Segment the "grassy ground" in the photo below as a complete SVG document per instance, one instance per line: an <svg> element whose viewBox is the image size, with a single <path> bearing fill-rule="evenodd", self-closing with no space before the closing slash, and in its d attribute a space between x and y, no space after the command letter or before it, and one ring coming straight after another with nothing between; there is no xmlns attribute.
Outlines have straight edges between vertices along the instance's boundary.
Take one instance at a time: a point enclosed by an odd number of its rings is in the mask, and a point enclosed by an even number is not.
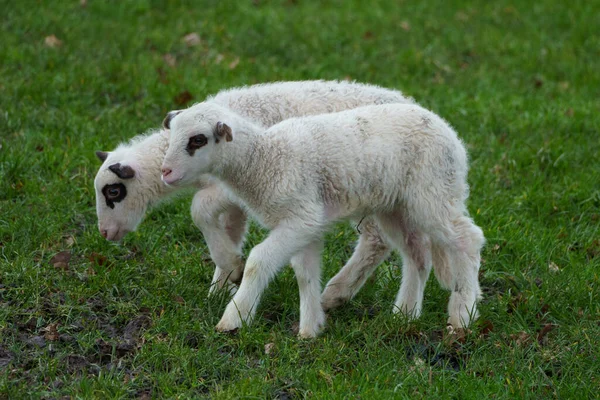
<svg viewBox="0 0 600 400"><path fill-rule="evenodd" d="M49 397L164 398L344 398L437 397L441 398L594 397L600 388L600 234L600 104L597 97L600 84L600 7L593 1L483 2L327 1L181 2L27 1L2 1L0 70L0 398ZM468 145L471 158L469 209L487 237L480 277L484 293L479 321L466 338L455 342L444 336L447 295L432 278L427 288L423 318L411 324L394 317L390 310L400 279L398 256L390 258L352 303L330 314L326 332L316 340L300 341L291 332L299 317L297 286L289 269L269 286L255 324L234 335L217 334L213 329L228 299L206 297L213 266L202 238L188 216L189 195L154 210L139 229L118 246L106 242L97 232L92 179L99 165L92 151L112 149L118 142L159 124L168 110L185 106L225 87L269 81L308 79L354 79L400 89L450 121ZM324 281L330 278L349 257L356 235L350 227L340 226L330 233L324 259ZM247 248L259 242L265 233L253 227ZM190 47L181 38L196 31L201 43Z"/></svg>

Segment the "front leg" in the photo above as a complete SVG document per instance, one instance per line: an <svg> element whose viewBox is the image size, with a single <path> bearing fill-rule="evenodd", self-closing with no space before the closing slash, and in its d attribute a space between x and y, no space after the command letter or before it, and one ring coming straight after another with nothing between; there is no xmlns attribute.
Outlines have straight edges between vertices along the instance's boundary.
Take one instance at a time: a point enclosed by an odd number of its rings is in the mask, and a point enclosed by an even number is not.
<svg viewBox="0 0 600 400"><path fill-rule="evenodd" d="M321 331L325 324L325 314L320 300L321 286L320 278L321 272L321 255L323 243L320 239L309 245L291 258L291 265L294 270L298 284L300 295L300 315L299 336L303 338L312 338L317 336Z"/></svg>
<svg viewBox="0 0 600 400"><path fill-rule="evenodd" d="M215 328L220 331L230 331L241 327L244 321L248 323L253 319L262 294L271 280L280 269L290 261L291 257L316 239L320 237L322 231L301 221L287 221L278 225L268 236L264 241L252 249L246 263L244 274L240 287L231 301L226 308L222 318Z"/></svg>

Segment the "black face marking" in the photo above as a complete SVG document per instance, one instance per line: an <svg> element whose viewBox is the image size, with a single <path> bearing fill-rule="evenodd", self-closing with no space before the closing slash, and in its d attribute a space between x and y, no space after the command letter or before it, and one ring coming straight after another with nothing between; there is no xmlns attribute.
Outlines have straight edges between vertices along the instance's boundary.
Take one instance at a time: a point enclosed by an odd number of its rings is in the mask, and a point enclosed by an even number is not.
<svg viewBox="0 0 600 400"><path fill-rule="evenodd" d="M121 163L117 163L110 166L109 165L109 170L116 174L119 178L124 179L130 179L134 177L135 175L135 171L129 166L121 166Z"/></svg>
<svg viewBox="0 0 600 400"><path fill-rule="evenodd" d="M199 134L194 136L190 137L189 141L186 147L186 150L190 156L193 156L196 150L204 146L208 143L208 141L207 137L203 134Z"/></svg>
<svg viewBox="0 0 600 400"><path fill-rule="evenodd" d="M125 185L121 183L114 184L109 184L105 185L102 189L102 194L104 195L107 206L114 210L114 203L122 201L127 195L127 191Z"/></svg>

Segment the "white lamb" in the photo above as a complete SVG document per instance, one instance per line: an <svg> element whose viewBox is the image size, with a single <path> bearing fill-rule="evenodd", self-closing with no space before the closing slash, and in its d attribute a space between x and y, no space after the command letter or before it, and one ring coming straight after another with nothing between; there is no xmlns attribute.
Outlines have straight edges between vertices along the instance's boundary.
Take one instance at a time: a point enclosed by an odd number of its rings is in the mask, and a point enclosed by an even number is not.
<svg viewBox="0 0 600 400"><path fill-rule="evenodd" d="M289 262L295 271L300 291L300 337L315 337L323 327L325 317L320 301L320 257L323 235L333 222L350 218L372 217L390 245L400 250L404 260L403 281L396 303L398 311L420 310L425 285L433 259L442 285L452 291L449 302L449 324L455 328L464 328L477 316L476 303L480 295L478 276L483 233L468 216L465 201L468 195L467 174L467 157L464 147L450 126L435 114L413 104L394 104L363 107L348 111L287 120L272 127L266 132L223 107L205 102L169 116L171 129L168 150L163 163L163 181L170 185L184 186L194 184L202 174L209 174L223 182L263 225L272 230L267 238L250 252L241 284L217 326L220 331L234 330L254 317L261 294L277 271Z"/></svg>
<svg viewBox="0 0 600 400"><path fill-rule="evenodd" d="M95 179L97 213L99 230L106 239L120 241L127 233L136 229L148 209L167 197L176 190L163 184L160 179L160 169L168 143L168 130L163 129L133 138L129 143L121 144L112 152L97 152L98 157L103 161ZM226 107L259 126L268 127L287 118L344 110L370 104L399 103L413 103L412 99L405 97L400 92L375 86L349 82L325 81L303 81L264 84L222 91L205 101ZM212 282L211 291L226 284L227 278L234 283L240 279L243 270L242 247L246 230L246 214L235 202L231 201L221 186L206 179L200 179L197 185L200 189L194 197L191 209L193 220L204 235L211 256L217 267ZM355 252L344 268L331 281L323 297L324 307L329 308L339 305L354 296L379 263L389 256L390 249L382 239L375 224L366 218L360 225L361 234Z"/></svg>

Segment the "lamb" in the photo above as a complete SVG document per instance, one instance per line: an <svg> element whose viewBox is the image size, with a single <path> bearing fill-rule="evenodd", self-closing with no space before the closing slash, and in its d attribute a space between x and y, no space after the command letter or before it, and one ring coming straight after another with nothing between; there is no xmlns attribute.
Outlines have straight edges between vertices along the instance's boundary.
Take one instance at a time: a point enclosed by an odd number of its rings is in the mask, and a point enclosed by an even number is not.
<svg viewBox="0 0 600 400"><path fill-rule="evenodd" d="M168 143L168 129L164 128L135 137L128 143L121 144L112 152L96 152L103 163L95 177L96 205L99 231L107 240L119 241L129 232L135 230L142 220L147 210L177 192L176 188L164 185L160 179L160 168ZM231 110L250 121L262 127L268 127L290 117L316 114L343 110L369 104L400 103L412 103L413 99L403 96L401 92L370 85L348 82L326 81L302 81L264 84L222 91L206 100L207 103L218 104ZM239 282L243 270L242 247L246 230L246 214L235 202L230 199L220 185L208 179L199 179L191 208L192 220L203 233L211 256L216 265L210 292L222 287L234 288L228 282ZM339 273L333 278L324 294L323 303L326 308L337 306L353 297L376 267L390 252L375 224L366 218L360 225L361 234L353 256Z"/></svg>
<svg viewBox="0 0 600 400"><path fill-rule="evenodd" d="M240 287L227 307L216 329L222 331L233 330L252 320L262 293L274 275L289 261L296 274L300 292L300 337L314 337L323 329L325 315L320 303L320 256L323 246L323 235L335 221L371 217L389 245L398 249L404 259L402 284L395 305L397 310L404 312L420 308L426 281L433 262L438 271L437 276L442 286L451 290L448 323L455 329L465 328L477 317L476 303L480 295L478 272L484 236L468 215L465 203L468 196L466 151L453 129L437 115L414 104L395 104L367 106L337 113L285 120L265 131L217 104L204 103L167 116L171 129L168 149L162 166L163 182L175 186L193 185L204 173L220 180L260 223L271 230L267 238L250 251Z"/></svg>

